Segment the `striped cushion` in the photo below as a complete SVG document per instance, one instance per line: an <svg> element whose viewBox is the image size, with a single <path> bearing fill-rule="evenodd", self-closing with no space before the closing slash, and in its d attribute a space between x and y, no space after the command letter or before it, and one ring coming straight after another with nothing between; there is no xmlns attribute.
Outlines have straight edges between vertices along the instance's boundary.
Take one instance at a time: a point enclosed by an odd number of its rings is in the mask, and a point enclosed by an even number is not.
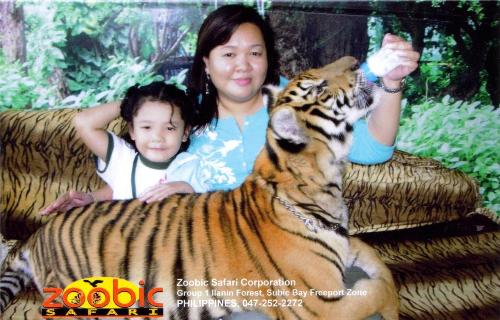
<svg viewBox="0 0 500 320"><path fill-rule="evenodd" d="M344 179L344 197L350 213L350 233L353 234L391 230L404 229L454 220L464 217L471 213L481 211L481 199L477 183L470 177L459 171L445 168L440 162L430 159L414 156L404 152L396 151L392 159L384 164L368 166L349 164Z"/></svg>

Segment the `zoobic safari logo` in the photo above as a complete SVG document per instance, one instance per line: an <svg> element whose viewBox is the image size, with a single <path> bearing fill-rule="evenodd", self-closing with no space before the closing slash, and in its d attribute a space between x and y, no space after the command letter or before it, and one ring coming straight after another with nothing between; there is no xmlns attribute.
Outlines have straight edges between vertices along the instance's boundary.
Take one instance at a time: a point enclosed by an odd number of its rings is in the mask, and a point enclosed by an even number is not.
<svg viewBox="0 0 500 320"><path fill-rule="evenodd" d="M97 317L101 318L110 317L142 317L155 318L163 316L163 303L157 302L158 294L164 291L162 288L151 288L146 292L143 280L139 281L139 286L138 286L127 280L111 277L92 277L78 280L70 284L65 288L44 288L43 292L49 295L45 299L40 310L42 317L48 319L56 317L72 318L73 317Z"/></svg>

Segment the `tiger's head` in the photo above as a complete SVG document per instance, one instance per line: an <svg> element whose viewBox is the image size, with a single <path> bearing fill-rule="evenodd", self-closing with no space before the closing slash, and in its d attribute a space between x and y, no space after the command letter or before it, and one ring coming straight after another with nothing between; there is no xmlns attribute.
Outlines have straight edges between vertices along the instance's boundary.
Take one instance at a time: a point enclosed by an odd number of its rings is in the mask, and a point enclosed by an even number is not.
<svg viewBox="0 0 500 320"><path fill-rule="evenodd" d="M374 108L373 84L367 81L360 70L357 60L352 57L344 57L321 68L309 70L300 74L291 81L284 90L278 92L273 88L267 88L269 97L269 111L270 119L267 133L265 157L274 167L260 168L266 180L275 179L284 182L285 177L280 178L280 172L310 174L317 176L319 172L330 175L332 165L345 161L351 145L352 139L353 124ZM259 170L257 160L255 169Z"/></svg>

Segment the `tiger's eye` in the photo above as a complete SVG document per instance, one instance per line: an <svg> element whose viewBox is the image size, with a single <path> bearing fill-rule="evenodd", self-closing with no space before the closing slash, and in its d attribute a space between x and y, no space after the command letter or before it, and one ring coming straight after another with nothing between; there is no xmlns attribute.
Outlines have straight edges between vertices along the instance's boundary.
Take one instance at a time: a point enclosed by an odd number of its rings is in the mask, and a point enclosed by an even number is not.
<svg viewBox="0 0 500 320"><path fill-rule="evenodd" d="M350 70L353 71L354 71L358 70L360 66L359 62L357 62L352 65Z"/></svg>

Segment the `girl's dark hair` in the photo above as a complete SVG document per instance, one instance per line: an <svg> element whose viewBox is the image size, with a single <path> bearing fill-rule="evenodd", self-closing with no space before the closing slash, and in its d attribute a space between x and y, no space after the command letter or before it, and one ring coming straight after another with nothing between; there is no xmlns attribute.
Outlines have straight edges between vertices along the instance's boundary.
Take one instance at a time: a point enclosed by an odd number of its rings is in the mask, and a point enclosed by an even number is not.
<svg viewBox="0 0 500 320"><path fill-rule="evenodd" d="M205 93L205 88L207 80L203 58L208 57L211 50L220 45L227 43L232 35L241 24L246 23L251 23L257 26L260 30L264 40L267 53L268 67L267 73L264 84L279 84L279 58L275 47L274 34L269 24L260 16L256 10L250 7L242 5L226 5L210 13L203 23L199 30L196 51L190 72L188 85L192 94L198 97L195 101L196 105L195 130L206 127L214 119L218 118L217 102L218 98L217 90L211 81L208 81L210 95Z"/></svg>
<svg viewBox="0 0 500 320"><path fill-rule="evenodd" d="M154 102L156 101L170 104L172 107L172 117L176 109L175 110L174 106L180 110L181 117L185 124L185 128L193 126L193 100L181 90L174 85L169 84L159 81L144 86L134 85L127 90L125 96L120 105L120 114L123 120L132 125L133 118L145 102L149 101ZM123 137L126 141L135 147L135 143L127 132ZM187 141L182 143L179 152L186 150L189 145L189 137Z"/></svg>

